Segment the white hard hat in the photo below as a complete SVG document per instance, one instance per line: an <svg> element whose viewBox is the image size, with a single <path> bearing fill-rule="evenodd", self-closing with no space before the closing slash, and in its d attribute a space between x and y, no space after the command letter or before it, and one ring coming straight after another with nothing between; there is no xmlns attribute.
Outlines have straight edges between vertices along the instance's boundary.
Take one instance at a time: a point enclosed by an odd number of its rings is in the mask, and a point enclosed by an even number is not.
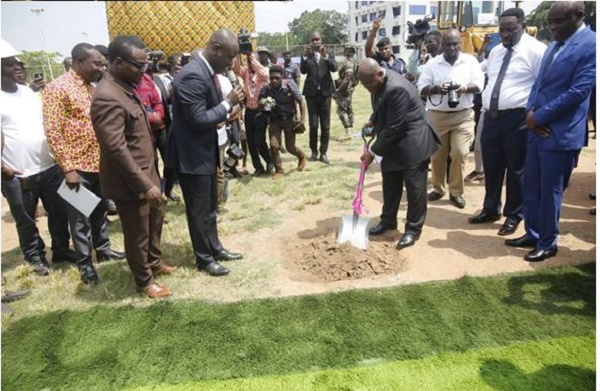
<svg viewBox="0 0 600 391"><path fill-rule="evenodd" d="M0 39L0 58L4 58L13 57L21 54L21 52L18 52L11 44L7 42L3 39Z"/></svg>

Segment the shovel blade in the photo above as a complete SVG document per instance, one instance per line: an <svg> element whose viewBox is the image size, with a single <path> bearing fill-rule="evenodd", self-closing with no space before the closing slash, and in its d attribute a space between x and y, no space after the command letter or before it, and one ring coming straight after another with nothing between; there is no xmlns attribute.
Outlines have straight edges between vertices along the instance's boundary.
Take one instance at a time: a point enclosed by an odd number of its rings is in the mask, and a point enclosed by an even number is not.
<svg viewBox="0 0 600 391"><path fill-rule="evenodd" d="M341 220L336 242L341 244L349 242L352 246L363 250L367 250L369 233L368 233L370 221L368 217L356 217L353 215L343 215Z"/></svg>

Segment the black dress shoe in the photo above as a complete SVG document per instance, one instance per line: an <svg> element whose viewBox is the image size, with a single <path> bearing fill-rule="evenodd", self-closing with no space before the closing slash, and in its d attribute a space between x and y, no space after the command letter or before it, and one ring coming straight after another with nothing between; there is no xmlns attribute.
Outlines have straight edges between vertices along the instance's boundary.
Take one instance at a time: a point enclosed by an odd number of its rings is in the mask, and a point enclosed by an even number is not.
<svg viewBox="0 0 600 391"><path fill-rule="evenodd" d="M223 276L229 274L230 270L221 265L218 262L214 261L216 262L212 262L205 266L198 266L199 270L207 272L210 276Z"/></svg>
<svg viewBox="0 0 600 391"><path fill-rule="evenodd" d="M520 220L513 218L508 217L505 221L501 227L498 232L498 235L503 236L509 235L514 233L518 227L520 223Z"/></svg>
<svg viewBox="0 0 600 391"><path fill-rule="evenodd" d="M313 161L311 162L317 161L317 152L312 152L309 161Z"/></svg>
<svg viewBox="0 0 600 391"><path fill-rule="evenodd" d="M81 281L85 284L90 285L97 285L99 282L99 277L92 264L90 263L79 268L81 279Z"/></svg>
<svg viewBox="0 0 600 391"><path fill-rule="evenodd" d="M389 230L393 230L397 229L397 225L391 225L383 223L380 222L380 223L375 226L370 228L369 231L369 235L375 236L380 235Z"/></svg>
<svg viewBox="0 0 600 391"><path fill-rule="evenodd" d="M462 196L450 196L450 202L454 205L460 209L461 209L465 208L466 204L466 202Z"/></svg>
<svg viewBox="0 0 600 391"><path fill-rule="evenodd" d="M431 191L428 195L427 197L428 201L435 201L441 199L443 196L444 195L435 191Z"/></svg>
<svg viewBox="0 0 600 391"><path fill-rule="evenodd" d="M52 254L52 258L51 260L52 264L65 262L72 263L76 263L79 259L79 258L76 252L70 249L66 249L64 250L58 250Z"/></svg>
<svg viewBox="0 0 600 391"><path fill-rule="evenodd" d="M532 250L525 255L524 259L529 262L540 262L545 260L548 258L555 256L557 253L557 247L554 247L553 249L547 250L536 249Z"/></svg>
<svg viewBox="0 0 600 391"><path fill-rule="evenodd" d="M320 158L318 159L325 164L329 165L330 163L330 162L326 154L321 154Z"/></svg>
<svg viewBox="0 0 600 391"><path fill-rule="evenodd" d="M537 241L526 234L516 239L509 239L505 240L505 245L513 247L526 248L533 248L537 245Z"/></svg>
<svg viewBox="0 0 600 391"><path fill-rule="evenodd" d="M26 261L32 266L33 270L37 275L42 276L48 276L50 273L50 268L48 263L44 256L41 257L35 256L30 259Z"/></svg>
<svg viewBox="0 0 600 391"><path fill-rule="evenodd" d="M96 253L96 258L98 263L104 262L112 260L118 260L125 259L126 257L126 253L124 252L117 251L112 249L108 249L110 250L101 253L99 252Z"/></svg>
<svg viewBox="0 0 600 391"><path fill-rule="evenodd" d="M267 174L271 174L273 172L274 168L274 164L272 163L268 163L266 167L266 172Z"/></svg>
<svg viewBox="0 0 600 391"><path fill-rule="evenodd" d="M414 245L419 238L419 237L409 233L404 233L398 243L396 247L399 250Z"/></svg>
<svg viewBox="0 0 600 391"><path fill-rule="evenodd" d="M475 216L469 217L467 221L471 224L480 224L484 223L493 222L499 220L501 216L498 214L491 214L484 211L482 211L482 212Z"/></svg>
<svg viewBox="0 0 600 391"><path fill-rule="evenodd" d="M224 250L215 257L219 261L228 261L239 260L243 258L243 255L239 253L230 252L226 250Z"/></svg>

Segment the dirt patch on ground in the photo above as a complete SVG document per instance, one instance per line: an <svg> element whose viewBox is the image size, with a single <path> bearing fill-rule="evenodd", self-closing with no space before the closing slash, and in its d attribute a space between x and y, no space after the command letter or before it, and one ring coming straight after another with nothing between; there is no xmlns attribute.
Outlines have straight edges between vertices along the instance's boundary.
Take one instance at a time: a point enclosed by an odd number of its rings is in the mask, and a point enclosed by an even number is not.
<svg viewBox="0 0 600 391"><path fill-rule="evenodd" d="M304 274L311 281L330 281L353 280L390 273L401 272L405 264L405 259L398 256L398 252L394 250L395 244L371 242L366 251L354 247L347 243L341 244L337 243L334 236L321 236L309 242L296 245L295 253L300 254L294 265L304 272L296 276L301 278Z"/></svg>

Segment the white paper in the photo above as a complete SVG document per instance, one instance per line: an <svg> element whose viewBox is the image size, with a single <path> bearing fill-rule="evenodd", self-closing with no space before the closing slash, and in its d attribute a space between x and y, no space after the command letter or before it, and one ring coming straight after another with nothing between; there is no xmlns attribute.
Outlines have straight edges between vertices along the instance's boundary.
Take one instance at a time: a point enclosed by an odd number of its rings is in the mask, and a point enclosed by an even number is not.
<svg viewBox="0 0 600 391"><path fill-rule="evenodd" d="M65 200L88 218L97 206L101 199L82 185L79 186L79 190L77 191L70 189L66 184L64 179L57 192Z"/></svg>
<svg viewBox="0 0 600 391"><path fill-rule="evenodd" d="M381 165L381 163L383 159L383 157L379 155L375 154L374 155L374 160L376 164Z"/></svg>

